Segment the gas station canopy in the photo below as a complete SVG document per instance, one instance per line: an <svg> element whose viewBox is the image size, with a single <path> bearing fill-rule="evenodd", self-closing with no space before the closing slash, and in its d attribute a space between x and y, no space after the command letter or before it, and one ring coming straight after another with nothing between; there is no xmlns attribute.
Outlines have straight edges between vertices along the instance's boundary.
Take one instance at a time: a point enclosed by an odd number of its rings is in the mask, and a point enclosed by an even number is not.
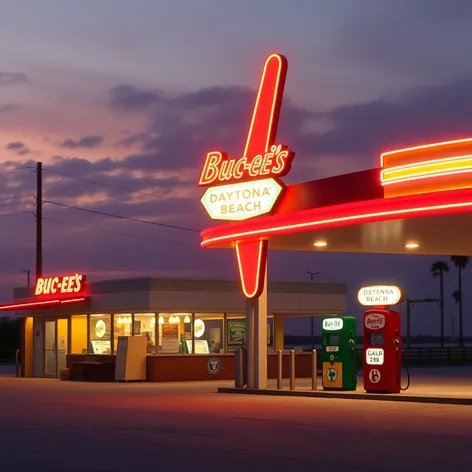
<svg viewBox="0 0 472 472"><path fill-rule="evenodd" d="M435 191L441 179L436 175L430 177L430 192L389 197L380 179L381 169L375 169L289 186L286 190L277 209L273 215L251 219L243 222L215 226L202 232L202 247L232 247L234 241L242 241L257 238L267 239L269 249L282 250L404 254L409 253L437 255L472 255L472 169L466 169L468 181L462 182L462 188ZM472 155L472 139L469 144Z"/></svg>

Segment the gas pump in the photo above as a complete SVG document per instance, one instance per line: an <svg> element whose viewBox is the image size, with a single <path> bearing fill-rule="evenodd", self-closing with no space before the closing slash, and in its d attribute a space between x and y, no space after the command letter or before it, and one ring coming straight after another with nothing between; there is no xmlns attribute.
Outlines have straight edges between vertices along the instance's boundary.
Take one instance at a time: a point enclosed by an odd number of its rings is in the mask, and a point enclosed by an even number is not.
<svg viewBox="0 0 472 472"><path fill-rule="evenodd" d="M356 390L357 384L357 360L356 337L356 317L343 316L345 317L334 317L322 319L322 385L324 390Z"/></svg>
<svg viewBox="0 0 472 472"><path fill-rule="evenodd" d="M402 343L401 334L401 317L400 312L389 309L388 305L394 305L400 302L402 297L400 289L394 286L374 286L370 287L363 287L358 294L358 300L362 305L371 307L364 314L364 388L367 393L397 393L408 388L402 389L401 384Z"/></svg>

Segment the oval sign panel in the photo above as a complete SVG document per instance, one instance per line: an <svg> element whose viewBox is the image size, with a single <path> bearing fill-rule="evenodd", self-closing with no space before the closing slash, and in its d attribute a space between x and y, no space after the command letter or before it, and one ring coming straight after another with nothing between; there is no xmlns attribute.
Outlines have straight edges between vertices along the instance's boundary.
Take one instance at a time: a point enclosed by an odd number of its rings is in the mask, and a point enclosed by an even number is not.
<svg viewBox="0 0 472 472"><path fill-rule="evenodd" d="M370 286L362 287L358 292L358 300L361 305L366 306L386 306L398 304L402 298L402 292L400 288L396 286L378 285Z"/></svg>
<svg viewBox="0 0 472 472"><path fill-rule="evenodd" d="M365 318L365 327L369 329L374 330L382 329L385 325L385 317L383 314L377 313L369 313Z"/></svg>
<svg viewBox="0 0 472 472"><path fill-rule="evenodd" d="M322 325L322 329L328 331L334 331L341 330L343 327L343 319L341 318L328 318L323 320Z"/></svg>

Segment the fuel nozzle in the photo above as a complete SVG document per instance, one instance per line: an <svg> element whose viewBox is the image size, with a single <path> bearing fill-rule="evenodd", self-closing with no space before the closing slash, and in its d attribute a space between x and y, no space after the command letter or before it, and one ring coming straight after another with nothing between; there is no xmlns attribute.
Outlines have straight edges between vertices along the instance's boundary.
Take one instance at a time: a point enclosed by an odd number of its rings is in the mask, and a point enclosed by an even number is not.
<svg viewBox="0 0 472 472"><path fill-rule="evenodd" d="M354 341L354 334L351 330L349 341L349 346L350 344L351 349L354 349L355 342Z"/></svg>

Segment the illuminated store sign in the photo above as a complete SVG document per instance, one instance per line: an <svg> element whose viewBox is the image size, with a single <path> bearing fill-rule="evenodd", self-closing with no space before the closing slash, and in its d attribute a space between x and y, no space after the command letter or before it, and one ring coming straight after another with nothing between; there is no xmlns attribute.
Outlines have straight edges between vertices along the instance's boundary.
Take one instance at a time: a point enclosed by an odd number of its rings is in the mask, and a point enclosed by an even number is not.
<svg viewBox="0 0 472 472"><path fill-rule="evenodd" d="M238 159L229 159L224 153L218 152L212 152L208 154L200 177L199 186L205 186L222 184L230 181L246 181L252 179L263 177L280 177L286 175L290 170L294 154L284 146L280 145L273 145L268 153L258 155L250 159L246 157Z"/></svg>
<svg viewBox="0 0 472 472"><path fill-rule="evenodd" d="M82 303L86 300L87 292L85 283L86 279L85 275L76 273L72 275L59 277L39 277L36 282L33 299L25 300L5 305L0 305L0 311L11 311L43 308L47 308L58 305Z"/></svg>
<svg viewBox="0 0 472 472"><path fill-rule="evenodd" d="M84 292L86 277L81 274L75 274L73 275L58 277L41 277L37 279L35 289L34 296L41 296L52 295L57 296L70 295L74 295Z"/></svg>
<svg viewBox="0 0 472 472"><path fill-rule="evenodd" d="M266 179L256 181L216 187L210 188L206 191L201 200L211 219L221 219L239 221L252 217L262 215L271 211L282 192L283 186L273 179Z"/></svg>
<svg viewBox="0 0 472 472"><path fill-rule="evenodd" d="M402 293L400 288L396 286L389 286L380 285L376 286L369 286L361 288L358 293L358 300L361 305L366 306L389 306L398 304L402 298Z"/></svg>

